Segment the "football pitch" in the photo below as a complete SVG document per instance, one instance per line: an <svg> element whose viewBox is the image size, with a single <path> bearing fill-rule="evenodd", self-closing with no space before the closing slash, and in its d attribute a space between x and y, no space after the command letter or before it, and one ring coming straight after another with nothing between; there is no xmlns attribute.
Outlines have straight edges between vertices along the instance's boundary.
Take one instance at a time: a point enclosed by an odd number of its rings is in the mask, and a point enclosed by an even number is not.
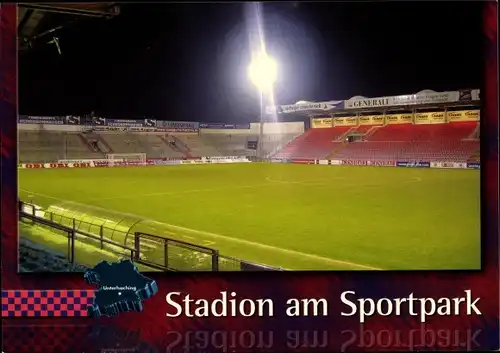
<svg viewBox="0 0 500 353"><path fill-rule="evenodd" d="M467 170L334 166L287 164L248 163L238 164L194 165L69 169L19 169L20 200L37 204L45 208L81 205L98 216L103 213L149 220L155 225L150 230L186 241L218 249L222 255L292 270L407 270L430 269L479 269L481 265L480 236L480 180L478 171Z"/></svg>

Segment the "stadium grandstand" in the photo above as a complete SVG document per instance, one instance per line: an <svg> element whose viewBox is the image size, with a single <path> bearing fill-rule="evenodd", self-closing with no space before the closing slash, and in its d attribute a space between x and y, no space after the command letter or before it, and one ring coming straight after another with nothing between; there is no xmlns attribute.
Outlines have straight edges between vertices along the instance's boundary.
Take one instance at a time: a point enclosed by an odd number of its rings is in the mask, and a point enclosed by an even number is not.
<svg viewBox="0 0 500 353"><path fill-rule="evenodd" d="M121 184L128 174L137 176L133 182L147 183L159 177L146 171L117 174L121 168L115 168L113 176L95 171L99 175L95 182L99 184L112 177L114 191L91 187L93 178L88 174L82 175L89 183L79 187L89 199L75 200L72 195L74 181L68 184L69 175L61 169L80 168L127 166L193 165L179 168L179 180L172 174L160 174L172 185L188 185L189 189L180 192L173 186L158 191L158 186L143 186L139 198L150 195L186 195L175 199L176 207L160 206L169 210L166 221L183 217L174 215L200 199L188 199L193 192L209 192L228 187L242 190L255 186L238 184L238 180L249 180L262 174L267 185L316 185L309 180L299 182L278 180L282 172L257 169L250 171L250 177L235 170L213 169L223 173L213 181L210 173L191 184L194 175L188 173L189 168L208 168L196 164L233 164L253 161L279 163L395 167L454 169L479 169L480 107L479 90L440 92L427 90L415 94L376 98L354 97L346 101L305 102L289 105L267 107L265 122L244 125L201 123L152 119L130 120L93 116L19 116L19 167L22 171L20 184L23 254L35 258L24 267L33 268L40 254L38 233L29 228L35 223L46 231L51 225L71 239L71 246L59 246L57 256L71 260L69 265L57 265L61 268L80 270L96 261L95 256L128 256L146 269L183 271L188 270L221 271L225 270L308 269L384 269L391 265L379 259L366 266L365 254L355 261L330 260L327 256L315 256L313 248L303 251L287 250L285 241L266 246L264 242L268 230L259 228L260 235L255 236L254 229L243 239L227 237L216 232L211 217L222 217L226 228L230 222L231 210L216 202L221 211L196 213L201 218L208 217L203 226L212 227L209 232L193 230L189 227L159 222L163 214L148 218L118 211L109 213L112 208L121 206L108 200L134 198L126 192L127 184ZM61 183L56 195L48 194L42 185L48 174L37 174L36 180L29 176L33 169L60 169L56 176ZM302 114L303 121L285 122L287 114ZM79 240L95 249L83 256L87 250L77 246ZM151 209L141 205L145 213L156 214ZM419 174L411 177L419 183L423 177ZM328 183L342 189L342 183ZM249 217L247 227L252 228L253 222ZM137 200L134 212L144 213L136 211L141 201ZM44 241L53 237L45 232ZM426 263L420 267L439 266ZM251 193L240 197L253 198ZM201 183L208 188L197 187Z"/></svg>
<svg viewBox="0 0 500 353"><path fill-rule="evenodd" d="M102 159L111 154L145 155L148 161L230 156L259 157L276 159L405 161L466 162L479 162L479 110L478 90L470 90L468 96L465 91L441 92L424 91L411 96L425 104L388 106L374 105L377 101L402 100L398 97L367 98L355 98L346 101L344 106L337 105L332 113L326 112L318 117L318 110L328 107L328 103L303 103L279 108L280 112L294 113L301 111L314 116L305 122L264 122L264 134L260 137L260 122L244 125L165 121L149 119L139 120L108 119L103 117L42 117L20 116L19 135L19 158L22 163ZM256 145L260 138L263 146L263 156L256 156ZM366 107L358 108L363 103Z"/></svg>

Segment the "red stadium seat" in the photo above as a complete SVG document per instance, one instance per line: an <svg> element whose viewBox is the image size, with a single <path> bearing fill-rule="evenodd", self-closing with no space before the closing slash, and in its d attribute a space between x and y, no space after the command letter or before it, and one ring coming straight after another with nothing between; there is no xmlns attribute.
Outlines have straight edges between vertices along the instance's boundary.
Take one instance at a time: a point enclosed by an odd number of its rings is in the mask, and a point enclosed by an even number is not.
<svg viewBox="0 0 500 353"><path fill-rule="evenodd" d="M322 159L326 158L347 160L352 159L362 159L378 161L394 160L407 161L449 161L462 162L479 159L479 142L477 134L478 122L461 122L457 123L417 125L411 124L387 125L382 127L360 126L354 129L347 127L339 127L324 129L311 129L288 145L274 157L281 158L299 158ZM342 139L347 132L366 134L370 129L373 133L366 135L362 142L343 143Z"/></svg>
<svg viewBox="0 0 500 353"><path fill-rule="evenodd" d="M353 127L333 127L335 128L311 129L306 132L287 145L273 157L277 158L298 158L319 159L326 158L342 140L343 136Z"/></svg>

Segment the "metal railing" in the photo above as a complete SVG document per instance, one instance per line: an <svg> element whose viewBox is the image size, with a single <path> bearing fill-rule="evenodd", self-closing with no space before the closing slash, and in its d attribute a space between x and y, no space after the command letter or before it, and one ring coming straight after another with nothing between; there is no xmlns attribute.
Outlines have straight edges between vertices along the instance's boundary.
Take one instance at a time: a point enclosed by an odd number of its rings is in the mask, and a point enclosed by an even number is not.
<svg viewBox="0 0 500 353"><path fill-rule="evenodd" d="M131 233L132 226L126 227L128 231L117 229L121 222L112 227L108 227L104 224L96 224L78 219L46 211L37 214L40 210L31 204L19 201L19 219L25 223L30 222L34 225L41 226L51 232L67 238L67 258L73 266L76 262L75 257L85 256L84 251L80 254L75 254L79 249L76 243L85 243L123 258L127 258L150 269L158 271L282 271L282 269L259 264L219 254L219 250L172 238L140 232Z"/></svg>
<svg viewBox="0 0 500 353"><path fill-rule="evenodd" d="M116 252L121 255L128 252L129 254L128 258L132 260L135 258L135 249L112 241L101 236L100 237L77 229L73 227L62 225L48 219L24 212L21 205L19 213L19 217L20 221L26 223L29 221L36 225L43 226L53 233L59 233L61 236L66 237L68 242L66 255L68 260L72 265L76 265L75 252L75 244L77 240L82 240L77 238L82 237L99 242L102 250L104 248L104 244L108 244L118 248L123 249L123 252Z"/></svg>

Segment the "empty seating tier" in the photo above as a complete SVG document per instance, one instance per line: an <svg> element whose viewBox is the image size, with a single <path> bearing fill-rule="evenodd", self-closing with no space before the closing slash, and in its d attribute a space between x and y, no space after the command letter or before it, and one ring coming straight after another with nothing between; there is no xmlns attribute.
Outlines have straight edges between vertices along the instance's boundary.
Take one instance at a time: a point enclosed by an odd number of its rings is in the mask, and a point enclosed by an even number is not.
<svg viewBox="0 0 500 353"><path fill-rule="evenodd" d="M356 128L340 127L321 129L312 129L297 138L274 156L278 158L299 158L322 159L326 158L347 160L358 159L374 160L429 161L463 161L478 159L479 140L474 139L477 135L478 122L461 122L459 123L416 125L412 124L403 124L380 126L360 126ZM347 143L342 141L342 137L348 133L366 134L361 141Z"/></svg>
<svg viewBox="0 0 500 353"><path fill-rule="evenodd" d="M311 129L291 142L275 155L276 158L305 158L318 159L325 158L330 154L337 144L339 144L342 138L353 127L333 127L335 128Z"/></svg>

